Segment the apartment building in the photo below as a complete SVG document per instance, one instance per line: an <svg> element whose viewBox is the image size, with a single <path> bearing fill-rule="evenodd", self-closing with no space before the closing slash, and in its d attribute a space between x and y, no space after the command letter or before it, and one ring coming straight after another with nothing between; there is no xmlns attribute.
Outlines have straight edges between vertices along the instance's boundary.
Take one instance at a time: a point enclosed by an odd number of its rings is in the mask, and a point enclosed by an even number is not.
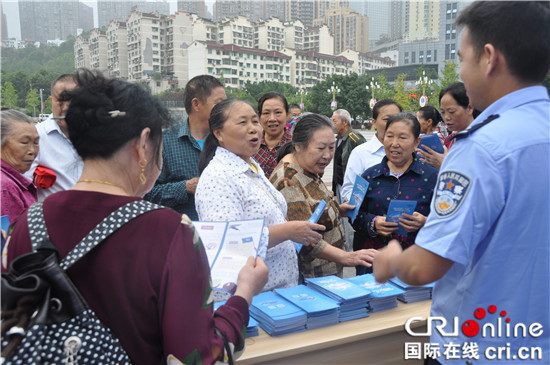
<svg viewBox="0 0 550 365"><path fill-rule="evenodd" d="M209 74L222 79L225 85L237 88L242 87L247 82L258 82L266 80L291 83L290 67L291 57L280 52L276 51L261 50L253 48L242 47L234 44L219 44L211 42L195 41L188 49L188 57L193 60L189 67L189 78L203 74Z"/></svg>
<svg viewBox="0 0 550 365"><path fill-rule="evenodd" d="M334 38L332 34L327 25L320 25L322 26L313 27L305 29L304 34L304 44L303 51L312 51L317 52L323 54L334 55Z"/></svg>
<svg viewBox="0 0 550 365"><path fill-rule="evenodd" d="M339 55L353 61L352 71L360 75L368 72L368 71L387 68L393 67L397 65L397 62L392 60L388 57L379 57L372 53L368 52L358 52L349 49L339 54Z"/></svg>
<svg viewBox="0 0 550 365"><path fill-rule="evenodd" d="M109 24L106 31L107 41L107 54L108 76L119 78L126 80L128 77L128 41L126 23L116 20L112 20Z"/></svg>
<svg viewBox="0 0 550 365"><path fill-rule="evenodd" d="M236 17L228 19L224 19L218 22L218 34L217 39L219 44L232 44L247 48L254 48L254 35L255 29L252 23L244 16L240 15Z"/></svg>
<svg viewBox="0 0 550 365"><path fill-rule="evenodd" d="M108 70L107 41L107 37L105 32L98 29L91 29L88 41L89 46L90 66L92 69L96 69L102 72L106 72Z"/></svg>
<svg viewBox="0 0 550 365"><path fill-rule="evenodd" d="M285 48L288 48L300 50L304 50L305 33L305 29L304 25L301 21L297 20L296 21L284 23L284 35L285 37L284 42Z"/></svg>
<svg viewBox="0 0 550 365"><path fill-rule="evenodd" d="M320 81L322 81L332 75L346 75L352 72L352 61L342 56L338 56L323 54L313 51L303 51L288 49L283 49L281 52L291 57L290 66L291 75L290 82L292 85L302 88L310 88Z"/></svg>
<svg viewBox="0 0 550 365"><path fill-rule="evenodd" d="M334 51L337 55L347 49L351 49L360 52L366 52L368 49L368 35L369 29L368 22L368 18L349 8L331 8L326 10L324 17L314 20L314 24L318 26L327 24L334 38Z"/></svg>
<svg viewBox="0 0 550 365"><path fill-rule="evenodd" d="M274 50L278 51L285 47L285 27L283 23L280 19L271 17L267 20L256 23L254 30L254 48L265 50Z"/></svg>
<svg viewBox="0 0 550 365"><path fill-rule="evenodd" d="M170 12L170 4L165 0L146 1L126 0L97 0L98 26L100 28L109 24L111 20L125 21L133 9L145 13L156 12L163 15L168 15Z"/></svg>
<svg viewBox="0 0 550 365"><path fill-rule="evenodd" d="M75 39L74 45L75 69L80 68L90 68L90 57L89 46L88 41L79 35Z"/></svg>
<svg viewBox="0 0 550 365"><path fill-rule="evenodd" d="M177 10L182 10L187 12L195 14L202 18L207 18L207 9L206 4L204 0L177 0Z"/></svg>
<svg viewBox="0 0 550 365"><path fill-rule="evenodd" d="M130 14L126 22L128 42L128 79L136 81L146 79L148 74L164 72L165 35L166 27L166 16L153 13L142 13L134 9Z"/></svg>
<svg viewBox="0 0 550 365"><path fill-rule="evenodd" d="M187 56L187 48L194 42L194 24L198 17L182 10L178 10L175 14L169 16L166 20L166 62L165 73L180 80L188 80L189 59Z"/></svg>

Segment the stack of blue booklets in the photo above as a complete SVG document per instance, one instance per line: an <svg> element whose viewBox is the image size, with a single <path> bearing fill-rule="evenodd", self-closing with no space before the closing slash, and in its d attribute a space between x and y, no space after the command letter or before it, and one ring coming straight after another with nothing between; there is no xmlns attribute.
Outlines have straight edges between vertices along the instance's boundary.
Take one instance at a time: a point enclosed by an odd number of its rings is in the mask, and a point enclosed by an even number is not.
<svg viewBox="0 0 550 365"><path fill-rule="evenodd" d="M249 321L247 325L246 332L246 337L252 337L257 336L259 335L258 322L251 316L249 316ZM219 302L215 302L214 305L214 311L218 309L221 306L226 303L226 301L223 301Z"/></svg>
<svg viewBox="0 0 550 365"><path fill-rule="evenodd" d="M306 279L307 285L319 291L340 304L340 322L367 317L368 315L367 307L370 296L370 291L343 279L333 275L324 277L312 278Z"/></svg>
<svg viewBox="0 0 550 365"><path fill-rule="evenodd" d="M273 292L264 292L253 297L252 304L250 308L250 314L266 332L272 336L278 336L303 331L306 329L307 315L305 311Z"/></svg>
<svg viewBox="0 0 550 365"><path fill-rule="evenodd" d="M369 308L371 312L376 312L396 307L398 304L397 299L398 295L403 294L405 291L389 283L380 283L376 281L373 274L367 274L345 279L370 291L370 295Z"/></svg>
<svg viewBox="0 0 550 365"><path fill-rule="evenodd" d="M337 302L317 291L304 285L300 285L290 288L275 289L275 292L302 309L307 313L307 329L312 329L322 327L339 323L339 317L340 307Z"/></svg>
<svg viewBox="0 0 550 365"><path fill-rule="evenodd" d="M398 299L405 303L411 303L426 300L432 299L432 291L434 283L427 284L422 286L415 286L407 284L403 282L397 278L393 278L389 280L391 283L405 291L404 293L399 295Z"/></svg>

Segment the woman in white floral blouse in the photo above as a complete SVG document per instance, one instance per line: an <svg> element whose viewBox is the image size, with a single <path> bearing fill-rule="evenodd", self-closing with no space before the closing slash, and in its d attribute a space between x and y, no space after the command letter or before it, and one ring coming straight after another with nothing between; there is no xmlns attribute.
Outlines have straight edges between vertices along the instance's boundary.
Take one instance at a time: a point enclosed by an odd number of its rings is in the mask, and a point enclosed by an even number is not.
<svg viewBox="0 0 550 365"><path fill-rule="evenodd" d="M286 222L287 206L284 198L268 181L259 165L251 156L258 151L262 129L260 125L258 116L251 105L244 101L233 99L228 99L218 103L213 109L209 120L210 133L206 140L199 162L200 178L195 197L199 219L205 221L223 221L264 218L265 222L263 235L259 247L259 254L265 261L270 271L269 278L263 291L295 286L298 282L298 265L296 251L292 241L305 245L316 244L323 237L318 231L324 231L324 226L303 221Z"/></svg>

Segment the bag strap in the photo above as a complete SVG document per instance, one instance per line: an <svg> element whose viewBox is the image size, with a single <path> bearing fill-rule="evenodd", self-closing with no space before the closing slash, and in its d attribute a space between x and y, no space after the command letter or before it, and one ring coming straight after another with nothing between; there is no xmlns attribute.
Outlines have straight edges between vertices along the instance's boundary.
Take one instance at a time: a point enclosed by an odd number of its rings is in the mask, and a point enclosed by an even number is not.
<svg viewBox="0 0 550 365"><path fill-rule="evenodd" d="M130 221L139 216L153 210L163 209L165 207L143 200L128 203L120 207L105 218L79 243L75 246L59 264L62 269L66 270L117 230ZM47 230L43 214L42 203L38 203L30 207L28 215L29 232L34 251L40 248L49 248L43 242L51 242Z"/></svg>

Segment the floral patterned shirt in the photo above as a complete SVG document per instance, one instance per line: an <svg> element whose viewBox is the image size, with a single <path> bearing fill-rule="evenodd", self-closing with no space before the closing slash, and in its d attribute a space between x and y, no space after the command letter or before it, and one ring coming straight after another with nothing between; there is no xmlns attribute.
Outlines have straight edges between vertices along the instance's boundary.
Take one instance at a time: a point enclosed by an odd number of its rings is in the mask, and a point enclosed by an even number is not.
<svg viewBox="0 0 550 365"><path fill-rule="evenodd" d="M268 227L286 222L287 205L284 198L269 182L260 167L257 173L253 171L248 163L238 156L222 147L218 147L213 159L201 174L195 196L196 207L200 221L226 221L265 218L264 229L258 251L258 255L264 259L269 269L269 276L268 281L263 290L268 291L278 288L292 287L298 285L298 265L296 251L292 242L287 240L280 243L274 247L267 249L269 238L269 232Z"/></svg>
<svg viewBox="0 0 550 365"><path fill-rule="evenodd" d="M281 161L274 170L270 180L277 190L281 192L285 198L288 206L287 219L305 221L309 219L316 208L323 199L327 203L327 207L317 223L325 226L326 230L322 232L323 237L317 245L303 246L299 254L301 272L305 278L319 277L331 275L343 276L343 265L317 257L326 245L332 245L338 248L342 248L344 243L344 234L341 222L339 218L339 208L332 198L332 194L317 174L313 174L292 163Z"/></svg>

